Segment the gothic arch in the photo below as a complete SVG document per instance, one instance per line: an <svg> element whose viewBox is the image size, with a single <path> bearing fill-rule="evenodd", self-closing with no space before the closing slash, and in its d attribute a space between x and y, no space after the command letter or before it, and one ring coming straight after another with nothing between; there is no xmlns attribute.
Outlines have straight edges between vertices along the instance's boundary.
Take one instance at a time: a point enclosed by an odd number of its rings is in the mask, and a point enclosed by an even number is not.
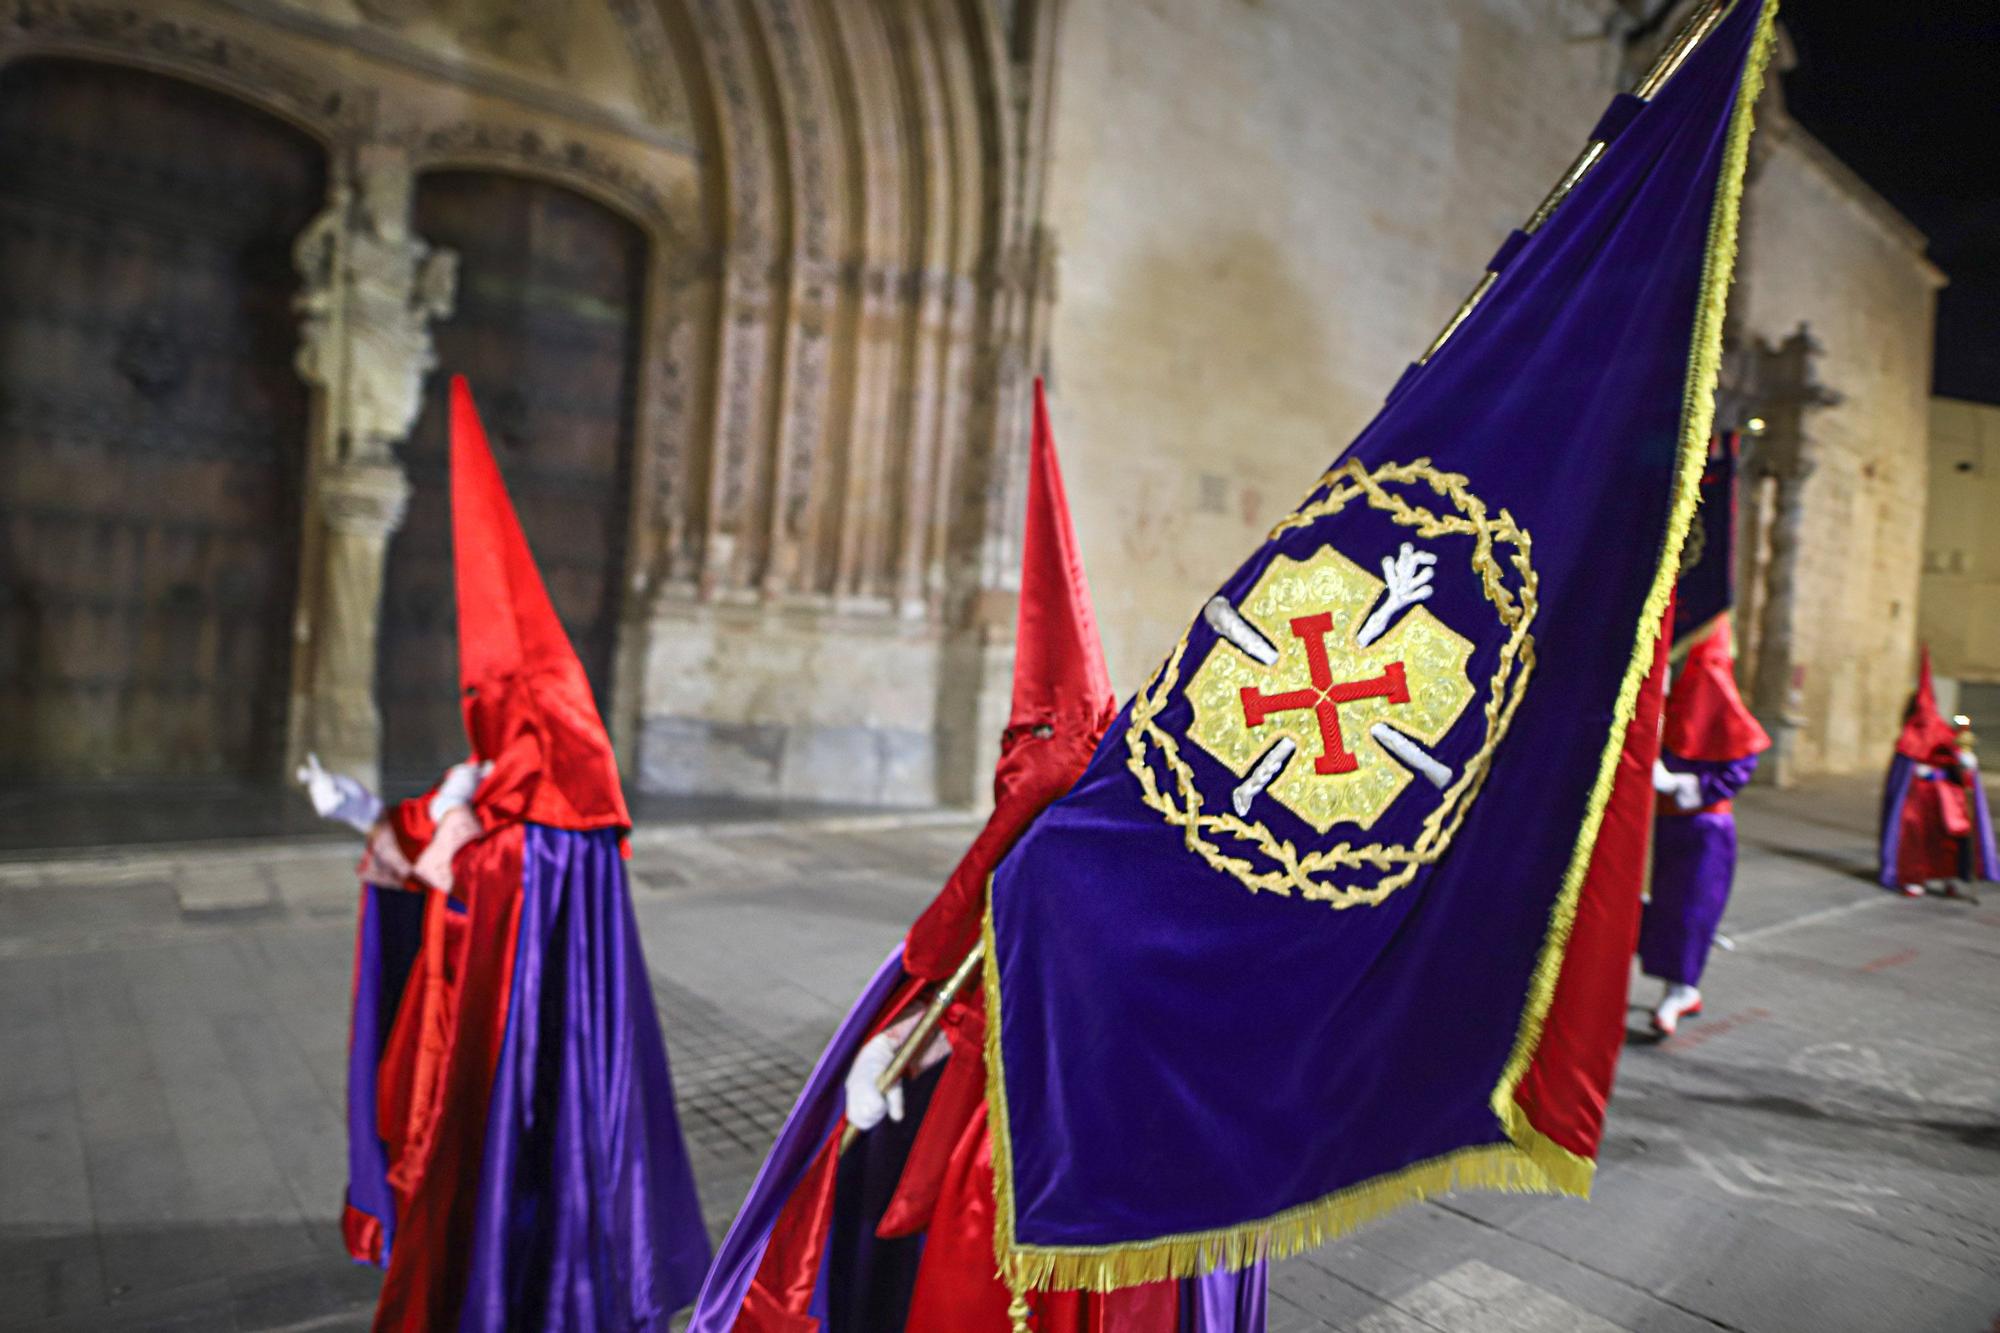
<svg viewBox="0 0 2000 1333"><path fill-rule="evenodd" d="M366 93L326 80L235 33L225 34L193 21L159 18L132 10L109 10L96 4L66 3L21 10L0 23L0 65L35 57L59 57L139 68L190 82L232 97L284 121L314 138L330 152L365 135L374 120L373 98Z"/></svg>

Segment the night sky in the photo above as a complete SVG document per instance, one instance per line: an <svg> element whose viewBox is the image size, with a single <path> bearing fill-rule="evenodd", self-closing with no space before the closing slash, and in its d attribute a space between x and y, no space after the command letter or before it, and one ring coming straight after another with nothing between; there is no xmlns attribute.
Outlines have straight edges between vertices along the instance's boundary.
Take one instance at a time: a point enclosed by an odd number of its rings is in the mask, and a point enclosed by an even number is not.
<svg viewBox="0 0 2000 1333"><path fill-rule="evenodd" d="M2000 0L1786 0L1780 18L1795 42L1798 66L1783 79L1786 103L1793 116L1929 236L1931 257L1951 281L1940 295L1934 385L1937 394L2000 404Z"/></svg>

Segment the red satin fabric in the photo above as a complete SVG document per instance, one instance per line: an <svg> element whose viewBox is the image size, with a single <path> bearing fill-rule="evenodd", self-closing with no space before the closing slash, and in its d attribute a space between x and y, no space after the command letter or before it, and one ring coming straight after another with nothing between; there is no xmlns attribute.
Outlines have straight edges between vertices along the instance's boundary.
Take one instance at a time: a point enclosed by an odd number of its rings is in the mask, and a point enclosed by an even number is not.
<svg viewBox="0 0 2000 1333"><path fill-rule="evenodd" d="M1065 721L1086 727L1113 697L1080 553L1069 512L1042 381L1038 376L1034 385L1033 417L1010 725Z"/></svg>
<svg viewBox="0 0 2000 1333"><path fill-rule="evenodd" d="M515 513L463 377L454 377L451 387L452 518L463 710L474 754L496 766L480 790L481 813L486 825L517 818L571 831L631 826L614 756L585 673L554 610Z"/></svg>
<svg viewBox="0 0 2000 1333"><path fill-rule="evenodd" d="M1037 815L1072 786L1085 768L1113 714L1108 705L1087 723L1058 726L1049 736L1036 735L1033 727L1009 728L995 772L995 806L988 820L935 899L915 921L905 941L903 966L911 975L939 982L954 972L978 940L988 878Z"/></svg>
<svg viewBox="0 0 2000 1333"><path fill-rule="evenodd" d="M1919 884L1934 880L1957 878L1963 870L1964 840L1972 835L1969 795L1956 776L1942 780L1913 778L1900 815L1901 832L1898 850L1898 877L1903 884Z"/></svg>
<svg viewBox="0 0 2000 1333"><path fill-rule="evenodd" d="M1663 747L1681 759L1704 762L1730 762L1761 753L1771 745L1770 738L1743 702L1735 680L1729 623L1725 617L1691 649L1666 701Z"/></svg>
<svg viewBox="0 0 2000 1333"><path fill-rule="evenodd" d="M940 1027L951 1050L908 1155L896 1190L878 1226L876 1235L890 1239L917 1234L931 1225L944 1180L965 1129L985 1097L984 1060L985 1025L982 999L975 988L973 999L952 1005Z"/></svg>
<svg viewBox="0 0 2000 1333"><path fill-rule="evenodd" d="M987 1105L981 1097L966 1118L941 1179L905 1329L912 1333L1008 1333L1010 1293L998 1275L994 1245L996 1206ZM1030 1296L1030 1327L1037 1333L1173 1333L1178 1328L1180 1283L1165 1281L1105 1294L1070 1292L1040 1293Z"/></svg>
<svg viewBox="0 0 2000 1333"><path fill-rule="evenodd" d="M445 1084L457 1028L460 992L468 934L468 917L450 910L447 895L424 889L426 896L422 942L383 1056L377 1090L378 1124L389 1162L388 1179L402 1212L428 1169L435 1143Z"/></svg>
<svg viewBox="0 0 2000 1333"><path fill-rule="evenodd" d="M350 1206L344 1206L341 1222L343 1241L348 1254L358 1262L378 1264L381 1256L382 1232L380 1219Z"/></svg>
<svg viewBox="0 0 2000 1333"><path fill-rule="evenodd" d="M419 796L398 803L388 811L388 821L405 859L413 863L429 844L436 832L436 822L429 817L429 804L436 791L436 786Z"/></svg>
<svg viewBox="0 0 2000 1333"><path fill-rule="evenodd" d="M455 893L468 904L456 975L432 961L453 951L434 947L429 935L432 919L454 920L438 894L427 912L422 979L426 992L434 986L455 1003L440 1002L419 1041L435 1073L412 1081L413 1119L430 1117L427 1144L398 1162L391 1175L398 1194L399 1231L375 1317L375 1330L454 1328L470 1250L468 1232L477 1201L477 1177L484 1145L487 1102L504 1036L511 992L522 879L523 827L514 823L467 844L453 863ZM401 1081L385 1075L385 1089Z"/></svg>
<svg viewBox="0 0 2000 1333"><path fill-rule="evenodd" d="M1652 766L1658 755L1671 612L1662 629L1652 671L1643 683L1617 764L1611 795L1581 890L1575 921L1539 1046L1514 1098L1536 1130L1573 1154L1594 1159L1601 1142L1606 1108L1624 1035L1631 959L1637 944L1653 814Z"/></svg>
<svg viewBox="0 0 2000 1333"><path fill-rule="evenodd" d="M1898 752L1915 761L1940 766L1952 765L1956 759L1956 731L1942 715L1936 703L1930 656L1927 645L1921 649L1919 680L1917 688L1906 711L1905 721L1896 747Z"/></svg>
<svg viewBox="0 0 2000 1333"><path fill-rule="evenodd" d="M994 779L995 810L935 900L913 926L905 942L904 967L911 974L935 981L949 977L977 941L987 879L1040 811L1075 784L1116 711L1079 550L1068 510L1042 383L1035 381L1033 430L1010 717Z"/></svg>

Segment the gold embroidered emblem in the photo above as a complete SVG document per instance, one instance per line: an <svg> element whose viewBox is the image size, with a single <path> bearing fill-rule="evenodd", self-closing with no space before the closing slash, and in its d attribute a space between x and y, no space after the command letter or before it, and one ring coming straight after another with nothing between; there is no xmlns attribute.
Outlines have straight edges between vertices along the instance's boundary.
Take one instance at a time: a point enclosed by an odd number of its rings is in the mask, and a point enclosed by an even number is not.
<svg viewBox="0 0 2000 1333"><path fill-rule="evenodd" d="M1474 645L1420 605L1410 610L1387 632L1364 647L1356 642L1368 616L1387 590L1384 582L1328 545L1303 563L1279 555L1242 603L1239 613L1280 650L1272 667L1218 644L1189 682L1187 692L1195 717L1186 734L1241 779L1284 737L1297 753L1263 790L1323 835L1340 821L1369 829L1416 775L1378 740L1374 728L1385 727L1436 746L1472 701L1476 692L1465 671Z"/></svg>
<svg viewBox="0 0 2000 1333"><path fill-rule="evenodd" d="M1529 538L1505 510L1492 515L1458 474L1441 472L1422 459L1368 470L1351 461L1328 472L1310 501L1275 527L1270 540L1325 523L1331 539L1341 530L1332 520L1351 504L1365 504L1409 532L1399 552L1384 552L1381 578L1328 540L1301 559L1278 553L1238 605L1214 597L1202 615L1217 636L1180 691L1188 635L1133 704L1127 734L1128 762L1147 804L1184 832L1188 848L1253 891L1299 894L1341 908L1379 903L1442 855L1478 793L1532 673L1537 579L1529 558ZM1474 580L1497 625L1452 627L1426 606L1434 578ZM1483 704L1484 731L1470 757L1454 765L1436 751L1477 702ZM1203 793L1182 747L1184 738L1242 780L1232 791ZM1274 833L1259 815L1265 801L1281 805L1327 842L1302 848ZM1475 681L1470 668L1482 634L1497 646L1491 676ZM1180 734L1160 721L1178 691L1187 697L1189 718ZM1387 814L1407 803L1411 817L1389 822L1397 839L1365 840Z"/></svg>

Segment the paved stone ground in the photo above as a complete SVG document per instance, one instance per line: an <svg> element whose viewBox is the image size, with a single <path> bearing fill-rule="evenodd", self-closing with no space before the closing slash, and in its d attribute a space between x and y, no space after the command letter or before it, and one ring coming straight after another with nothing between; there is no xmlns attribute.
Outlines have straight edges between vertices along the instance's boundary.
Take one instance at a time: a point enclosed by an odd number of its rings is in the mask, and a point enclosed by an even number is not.
<svg viewBox="0 0 2000 1333"><path fill-rule="evenodd" d="M1273 1330L1600 1332L1991 1330L2000 1304L2000 891L1981 904L1892 898L1865 882L1874 792L1848 782L1743 801L1744 866L1727 926L1737 947L1711 964L1708 1014L1663 1047L1635 1041L1623 1061L1601 1181L1592 1203L1470 1195L1407 1211L1274 1271ZM341 1105L352 907L347 848L305 843L178 853L145 850L0 863L0 1327L337 1330L364 1327L375 1275L345 1263L333 1224L343 1180ZM651 825L638 840L636 899L711 1228L724 1226L822 1039L963 846L971 825L951 816L726 819L710 810L701 824Z"/></svg>

